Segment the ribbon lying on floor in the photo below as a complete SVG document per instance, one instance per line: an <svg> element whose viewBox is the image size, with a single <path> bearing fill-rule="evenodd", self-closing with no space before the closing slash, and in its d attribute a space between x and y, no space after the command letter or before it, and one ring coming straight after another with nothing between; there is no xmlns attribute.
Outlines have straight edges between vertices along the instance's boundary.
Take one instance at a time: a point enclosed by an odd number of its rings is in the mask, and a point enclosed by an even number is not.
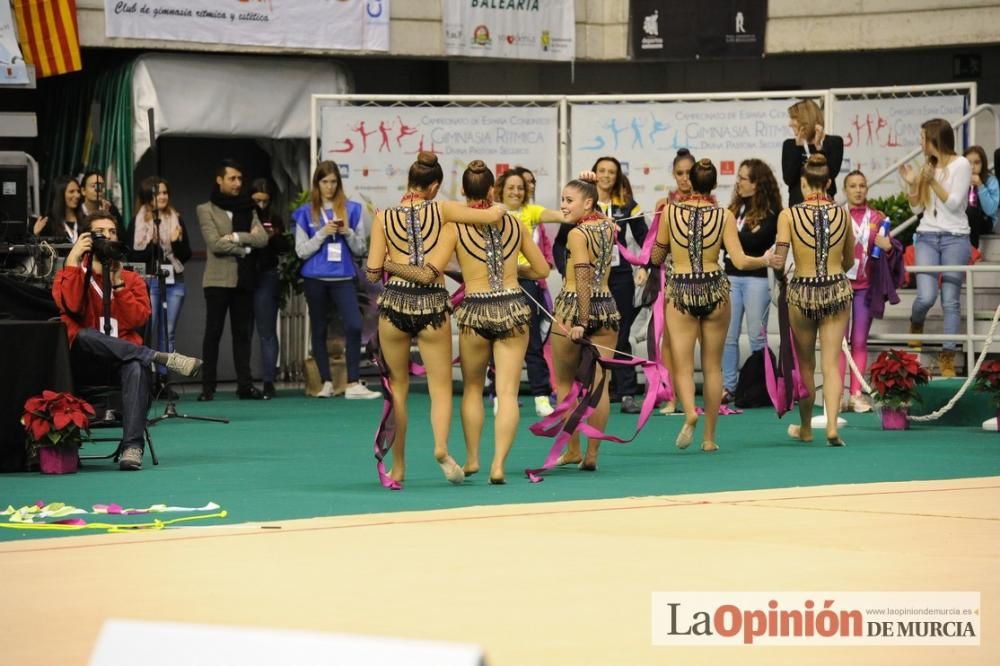
<svg viewBox="0 0 1000 666"><path fill-rule="evenodd" d="M165 513L214 511L221 507L212 501L202 507L182 507L157 504L142 509L125 508L117 504L95 504L91 511L58 502L49 504L39 501L34 504L16 509L12 506L1 512L0 516L9 516L9 522L0 522L0 527L15 529L50 530L60 530L67 531L87 529L106 530L113 532L146 529L160 529L176 523L213 518L225 518L228 512L224 510L215 513L164 520L157 519L148 523L121 523L89 522L82 518L67 516L94 515L141 515L155 513ZM36 522L56 517L58 519L51 522Z"/></svg>
<svg viewBox="0 0 1000 666"><path fill-rule="evenodd" d="M778 365L776 369L769 353L765 353L765 380L768 393L779 419L792 408L796 400L804 398L808 395L808 390L802 381L794 341L794 336L790 322L785 281L781 280L779 284L778 308L779 326L779 344Z"/></svg>
<svg viewBox="0 0 1000 666"><path fill-rule="evenodd" d="M553 413L529 427L531 432L541 437L556 437L542 468L526 469L525 474L532 483L540 482L544 472L554 467L570 439L577 432L591 439L621 443L631 442L637 437L654 411L659 396L664 389L665 371L660 363L642 358L623 359L601 358L598 348L587 337L578 341L581 346L581 356L577 372L569 393L554 409ZM627 439L607 434L588 424L587 420L599 404L611 367L641 367L646 380L646 389L635 432ZM601 377L597 380L597 366L602 367Z"/></svg>

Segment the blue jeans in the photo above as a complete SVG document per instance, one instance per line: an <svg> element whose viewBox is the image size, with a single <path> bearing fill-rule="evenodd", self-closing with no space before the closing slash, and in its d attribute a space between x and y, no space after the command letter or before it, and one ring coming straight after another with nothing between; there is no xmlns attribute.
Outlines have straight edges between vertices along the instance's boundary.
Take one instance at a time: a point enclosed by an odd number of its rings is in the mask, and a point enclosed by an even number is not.
<svg viewBox="0 0 1000 666"><path fill-rule="evenodd" d="M349 383L357 382L360 374L361 315L357 295L355 279L330 281L310 278L304 278L304 291L307 301L310 323L313 356L317 364L322 381L331 381L329 358L326 344L327 338L327 319L331 304L335 306L343 321L346 352L346 368Z"/></svg>
<svg viewBox="0 0 1000 666"><path fill-rule="evenodd" d="M83 328L78 332L71 349L72 353L112 366L117 366L121 385L122 405L122 448L135 447L144 448L144 436L147 412L151 403L150 376L148 369L154 358L154 351L150 348L107 336L93 329Z"/></svg>
<svg viewBox="0 0 1000 666"><path fill-rule="evenodd" d="M729 276L731 287L731 318L724 349L722 368L724 388L732 393L735 389L738 381L740 356L739 339L744 317L752 352L765 348L767 340L766 330L770 306L770 295L767 277Z"/></svg>
<svg viewBox="0 0 1000 666"><path fill-rule="evenodd" d="M258 273L257 284L254 294L254 321L260 341L261 357L261 376L263 382L274 383L276 375L279 347L277 335L277 321L279 306L279 296L280 280L278 272L275 270Z"/></svg>
<svg viewBox="0 0 1000 666"><path fill-rule="evenodd" d="M971 257L970 235L963 235L934 232L914 234L915 260L917 266L948 265L967 265ZM960 300L964 272L945 272L941 274L941 303L944 316L943 329L944 334L958 334L961 325ZM914 301L911 313L911 322L918 324L923 323L929 310L935 303L938 293L938 273L916 273L917 296ZM947 350L956 350L958 341L943 342L943 348Z"/></svg>
<svg viewBox="0 0 1000 666"><path fill-rule="evenodd" d="M160 312L159 285L156 279L147 280L150 290L150 301L152 308L150 323L153 333L150 339L150 346L160 351L173 352L175 348L176 329L182 307L186 294L186 288L183 280L171 285L166 285L166 304L167 308L166 331L160 331ZM164 345L164 336L166 341Z"/></svg>

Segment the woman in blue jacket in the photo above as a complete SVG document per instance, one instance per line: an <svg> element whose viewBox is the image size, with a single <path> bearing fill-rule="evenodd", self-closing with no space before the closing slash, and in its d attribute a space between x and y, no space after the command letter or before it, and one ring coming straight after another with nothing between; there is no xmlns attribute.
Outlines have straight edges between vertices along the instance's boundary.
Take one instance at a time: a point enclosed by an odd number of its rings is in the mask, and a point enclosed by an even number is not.
<svg viewBox="0 0 1000 666"><path fill-rule="evenodd" d="M362 207L358 202L347 200L338 167L332 160L318 163L312 178L310 200L294 211L292 217L295 228L295 252L304 262L301 270L310 319L312 350L324 386L316 397L327 398L332 396L333 390L327 348L327 321L330 305L335 306L344 323L348 385L345 394L346 399L376 399L382 394L370 390L359 381L361 334L361 316L357 295L354 256L366 254L366 238L361 222Z"/></svg>

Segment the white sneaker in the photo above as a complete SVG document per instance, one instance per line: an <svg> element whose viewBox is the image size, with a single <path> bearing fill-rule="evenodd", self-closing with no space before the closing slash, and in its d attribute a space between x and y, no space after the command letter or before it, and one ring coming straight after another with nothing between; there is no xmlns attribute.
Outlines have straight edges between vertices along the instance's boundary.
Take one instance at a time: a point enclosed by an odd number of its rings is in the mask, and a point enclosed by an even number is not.
<svg viewBox="0 0 1000 666"><path fill-rule="evenodd" d="M858 394L850 397L849 404L852 411L856 413L867 413L872 411L872 406L862 394Z"/></svg>
<svg viewBox="0 0 1000 666"><path fill-rule="evenodd" d="M359 399L364 400L382 398L382 393L369 390L365 385L360 382L357 382L346 387L345 398L349 400L355 400Z"/></svg>
<svg viewBox="0 0 1000 666"><path fill-rule="evenodd" d="M320 391L316 395L317 398L328 398L332 397L334 391L332 381L325 381Z"/></svg>
<svg viewBox="0 0 1000 666"><path fill-rule="evenodd" d="M537 396L534 400L536 415L542 417L550 416L554 411L554 409L550 402L549 398L546 396Z"/></svg>

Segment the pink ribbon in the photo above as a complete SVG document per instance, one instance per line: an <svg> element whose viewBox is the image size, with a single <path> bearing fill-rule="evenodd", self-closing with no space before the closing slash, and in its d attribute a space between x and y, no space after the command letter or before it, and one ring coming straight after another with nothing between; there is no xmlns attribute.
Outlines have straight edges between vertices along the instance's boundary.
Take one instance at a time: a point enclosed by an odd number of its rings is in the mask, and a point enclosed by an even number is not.
<svg viewBox="0 0 1000 666"><path fill-rule="evenodd" d="M599 352L590 340L585 338L580 341L582 347L579 369L569 393L555 408L552 414L529 427L533 434L545 437L556 437L541 468L527 468L524 473L533 484L543 480L542 475L554 466L573 434L577 432L591 439L625 444L633 441L645 426L654 411L659 396L664 389L665 371L659 362L642 359L625 359L601 358ZM608 374L612 366L641 366L646 380L646 389L635 431L632 436L626 439L605 433L590 425L587 420L596 407L603 393ZM605 369L600 380L596 380L596 370L599 365Z"/></svg>

